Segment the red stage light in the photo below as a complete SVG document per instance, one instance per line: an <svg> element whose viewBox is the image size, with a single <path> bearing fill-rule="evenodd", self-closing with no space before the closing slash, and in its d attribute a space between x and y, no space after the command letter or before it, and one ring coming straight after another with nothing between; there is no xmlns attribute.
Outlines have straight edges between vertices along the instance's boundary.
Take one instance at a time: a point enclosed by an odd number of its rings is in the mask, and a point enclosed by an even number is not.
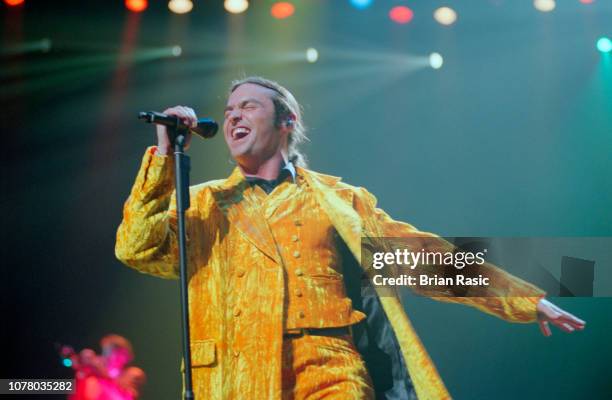
<svg viewBox="0 0 612 400"><path fill-rule="evenodd" d="M4 0L4 3L9 6L18 6L23 4L25 0Z"/></svg>
<svg viewBox="0 0 612 400"><path fill-rule="evenodd" d="M401 24L405 24L410 22L413 18L414 14L412 10L405 6L396 6L391 9L389 13L390 19L397 23Z"/></svg>
<svg viewBox="0 0 612 400"><path fill-rule="evenodd" d="M145 10L146 9L148 5L148 1L146 0L125 0L125 5L127 9L133 12L141 12Z"/></svg>
<svg viewBox="0 0 612 400"><path fill-rule="evenodd" d="M596 0L580 0L581 3L586 4L591 4Z"/></svg>
<svg viewBox="0 0 612 400"><path fill-rule="evenodd" d="M278 2L273 4L271 8L271 14L274 18L281 19L287 18L293 15L295 11L295 8L292 3L288 2Z"/></svg>

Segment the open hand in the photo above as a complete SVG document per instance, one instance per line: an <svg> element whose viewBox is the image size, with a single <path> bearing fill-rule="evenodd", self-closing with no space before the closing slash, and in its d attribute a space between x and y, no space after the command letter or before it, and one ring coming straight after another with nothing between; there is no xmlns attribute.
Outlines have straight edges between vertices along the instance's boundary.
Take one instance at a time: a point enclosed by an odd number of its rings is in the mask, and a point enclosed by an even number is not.
<svg viewBox="0 0 612 400"><path fill-rule="evenodd" d="M537 305L538 321L542 334L547 337L553 335L549 325L551 323L567 333L571 333L577 330L583 330L586 324L584 321L558 307L544 298L539 301Z"/></svg>

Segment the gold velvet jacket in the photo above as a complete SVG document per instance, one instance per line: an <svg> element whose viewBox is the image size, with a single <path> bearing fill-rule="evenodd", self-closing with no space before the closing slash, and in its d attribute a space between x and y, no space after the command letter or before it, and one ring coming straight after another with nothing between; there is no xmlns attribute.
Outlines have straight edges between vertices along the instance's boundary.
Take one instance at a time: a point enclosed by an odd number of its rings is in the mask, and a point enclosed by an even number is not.
<svg viewBox="0 0 612 400"><path fill-rule="evenodd" d="M242 196L248 184L237 167L229 178L207 182L190 188L191 206L186 214L189 279L189 303L194 393L199 399L232 399L236 398L281 399L281 356L283 336L284 276L269 230L263 219L256 216L257 208L249 206ZM153 155L154 147L146 152L130 195L125 204L122 222L117 232L116 255L123 263L142 272L166 278L176 278L178 274L178 249L176 235L176 218L173 190L173 160L169 157ZM299 168L297 172L311 187L319 203L357 263L361 261L361 237L424 237L435 241L436 235L419 231L412 225L394 220L376 206L376 198L364 189L341 182L339 178ZM398 357L419 399L449 399L450 395L407 316L409 309L402 304L399 295L386 289L374 297L384 319L392 327L393 345L390 355ZM443 289L431 289L423 294L438 300L465 304L512 322L532 322L536 320L536 305L543 291L493 266L487 265L482 271L495 283L492 287L503 287L503 291L480 297L456 297ZM439 248L449 245L443 239L439 239Z"/></svg>

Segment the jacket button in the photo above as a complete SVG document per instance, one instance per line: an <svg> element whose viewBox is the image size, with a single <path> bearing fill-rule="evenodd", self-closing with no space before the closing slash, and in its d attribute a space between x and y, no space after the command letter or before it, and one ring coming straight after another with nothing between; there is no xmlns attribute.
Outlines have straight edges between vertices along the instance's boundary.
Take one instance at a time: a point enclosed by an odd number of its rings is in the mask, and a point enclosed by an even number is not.
<svg viewBox="0 0 612 400"><path fill-rule="evenodd" d="M239 308L235 308L233 314L236 318L237 317L241 315L241 310Z"/></svg>
<svg viewBox="0 0 612 400"><path fill-rule="evenodd" d="M291 241L296 242L298 241L298 236L294 234L294 235L291 236Z"/></svg>
<svg viewBox="0 0 612 400"><path fill-rule="evenodd" d="M300 252L296 250L296 251L293 252L293 256L296 258L299 258L300 256Z"/></svg>
<svg viewBox="0 0 612 400"><path fill-rule="evenodd" d="M303 271L301 269L297 269L295 272L295 273L297 276L301 276L303 275Z"/></svg>
<svg viewBox="0 0 612 400"><path fill-rule="evenodd" d="M301 310L298 314L299 318L303 318L301 319L305 318L305 313L302 311Z"/></svg>
<svg viewBox="0 0 612 400"><path fill-rule="evenodd" d="M299 289L298 288L295 292L295 295L298 297L302 297L303 294L301 290Z"/></svg>
<svg viewBox="0 0 612 400"><path fill-rule="evenodd" d="M237 276L239 277L243 277L245 275L245 271L241 269L237 271Z"/></svg>
<svg viewBox="0 0 612 400"><path fill-rule="evenodd" d="M295 219L294 222L295 226L301 226L302 224L301 220L299 219Z"/></svg>
<svg viewBox="0 0 612 400"><path fill-rule="evenodd" d="M235 350L234 349L233 354L235 357L239 357L240 353L240 352L239 350Z"/></svg>

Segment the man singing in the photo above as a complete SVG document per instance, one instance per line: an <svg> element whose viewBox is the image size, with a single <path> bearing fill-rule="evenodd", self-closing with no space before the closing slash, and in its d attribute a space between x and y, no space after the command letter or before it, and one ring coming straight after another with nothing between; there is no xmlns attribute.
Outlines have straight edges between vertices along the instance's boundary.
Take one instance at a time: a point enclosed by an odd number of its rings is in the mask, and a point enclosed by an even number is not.
<svg viewBox="0 0 612 400"><path fill-rule="evenodd" d="M273 81L253 76L233 83L225 109L223 134L237 166L229 177L190 187L191 206L186 215L189 279L189 301L194 392L197 399L374 399L442 399L451 398L396 295L381 295L376 288L361 285L361 237L438 237L392 219L376 205L376 198L364 189L341 182L339 178L307 170L298 145L306 139L299 104L288 90ZM178 247L176 233L172 147L165 127L157 126L158 145L147 149L117 232L116 257L139 271L167 278L178 277ZM430 291L426 294L439 300L467 304L511 322L539 322L543 334L550 335L549 322L568 332L584 328L584 322L545 300L543 291L492 266L486 270L504 290L504 296L454 297L445 292ZM193 109L178 105L164 111L191 126L198 120Z"/></svg>

